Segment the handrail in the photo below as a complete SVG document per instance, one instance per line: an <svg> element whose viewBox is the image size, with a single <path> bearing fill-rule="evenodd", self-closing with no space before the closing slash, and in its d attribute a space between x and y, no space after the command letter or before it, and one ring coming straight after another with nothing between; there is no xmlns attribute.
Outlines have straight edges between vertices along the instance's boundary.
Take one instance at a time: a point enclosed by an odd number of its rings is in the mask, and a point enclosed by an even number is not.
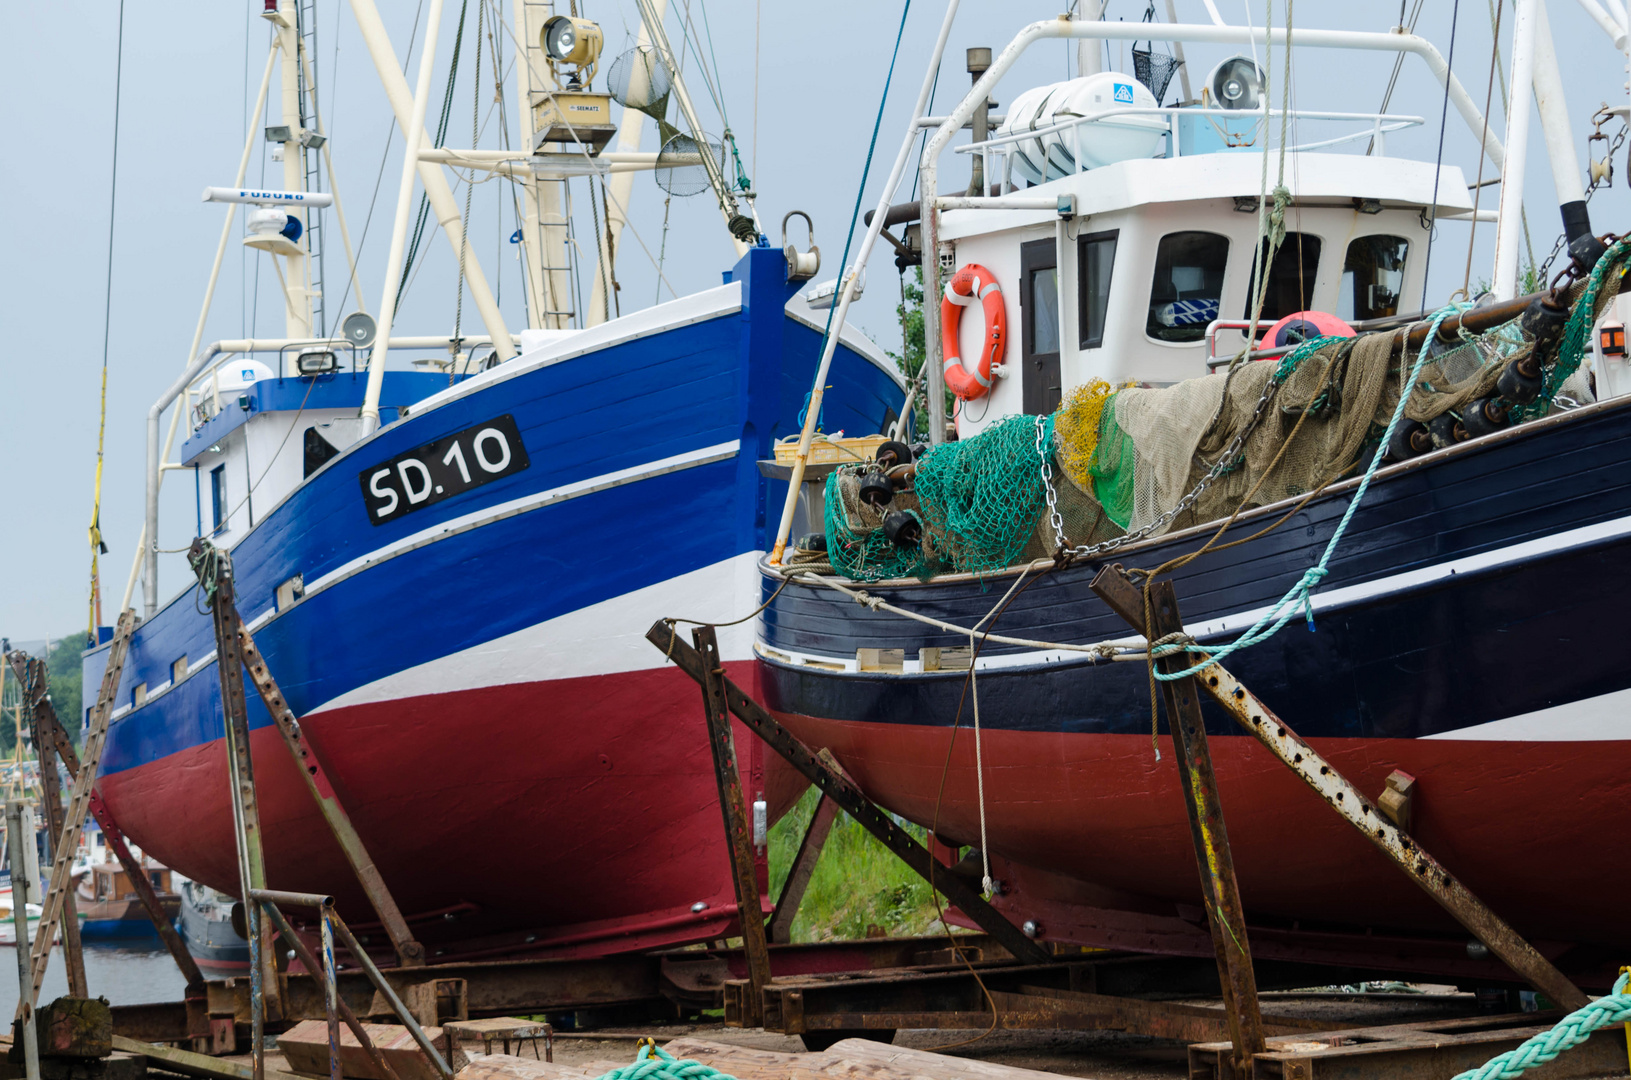
<svg viewBox="0 0 1631 1080"><path fill-rule="evenodd" d="M1285 110L1273 109L1235 110L1207 107L1187 107L1174 105L1161 107L1123 107L1087 115L1071 117L1043 127L991 137L982 142L972 143L953 148L953 153L970 154L990 147L1015 143L1122 116L1209 116L1263 119L1284 116L1301 120L1361 121L1372 123L1401 123L1406 126L1418 126L1426 123L1423 117L1406 114L1340 112L1325 110Z"/></svg>
<svg viewBox="0 0 1631 1080"><path fill-rule="evenodd" d="M926 144L920 162L918 189L938 192L938 161L955 134L970 120L976 107L989 98L995 87L1033 43L1051 39L1152 40L1232 45L1272 45L1408 53L1420 56L1499 171L1504 165L1505 150L1475 103L1432 43L1414 34L1298 29L1294 38L1286 28L1187 24L1117 23L1052 19L1032 23L1022 28L974 84ZM938 304L924 304L925 358L931 438L935 443L944 441L942 361ZM928 213L923 220L924 296L935 296L941 289L938 214Z"/></svg>

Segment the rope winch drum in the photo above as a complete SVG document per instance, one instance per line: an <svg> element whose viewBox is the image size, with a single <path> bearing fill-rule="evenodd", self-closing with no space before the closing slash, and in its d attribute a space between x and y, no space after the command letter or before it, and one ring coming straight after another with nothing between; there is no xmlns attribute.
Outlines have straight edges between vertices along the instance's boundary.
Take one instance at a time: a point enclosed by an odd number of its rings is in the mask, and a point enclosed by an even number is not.
<svg viewBox="0 0 1631 1080"><path fill-rule="evenodd" d="M943 367L945 384L961 400L968 401L981 397L991 389L994 373L1000 373L1007 340L1005 307L1001 291L993 273L981 265L970 263L958 270L946 285L941 305ZM984 343L978 365L972 372L964 367L960 356L959 332L962 309L978 302L984 307Z"/></svg>

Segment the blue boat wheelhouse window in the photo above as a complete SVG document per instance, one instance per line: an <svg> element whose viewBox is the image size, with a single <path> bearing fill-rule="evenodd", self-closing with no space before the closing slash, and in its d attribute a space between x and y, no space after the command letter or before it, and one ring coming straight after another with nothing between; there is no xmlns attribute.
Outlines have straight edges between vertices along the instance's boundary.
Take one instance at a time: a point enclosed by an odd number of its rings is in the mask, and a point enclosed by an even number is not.
<svg viewBox="0 0 1631 1080"><path fill-rule="evenodd" d="M1078 237L1078 280L1079 348L1099 348L1103 343L1113 267L1119 231L1113 230Z"/></svg>
<svg viewBox="0 0 1631 1080"><path fill-rule="evenodd" d="M1288 232L1268 267L1261 317L1261 321L1272 322L1286 316L1311 309L1322 241L1317 236L1296 232ZM1259 267L1269 254L1266 239L1254 264L1243 319L1250 319L1257 295Z"/></svg>
<svg viewBox="0 0 1631 1080"><path fill-rule="evenodd" d="M1168 234L1161 239L1157 250L1146 329L1148 336L1159 341L1192 342L1201 340L1209 323L1218 318L1229 245L1228 237L1207 232L1187 231Z"/></svg>
<svg viewBox="0 0 1631 1080"><path fill-rule="evenodd" d="M224 526L227 518L226 497L225 463L211 470L211 491L212 503L213 531L219 533Z"/></svg>
<svg viewBox="0 0 1631 1080"><path fill-rule="evenodd" d="M1402 290L1404 265L1410 243L1402 237L1387 235L1372 235L1357 238L1350 242L1346 253L1336 309L1337 316L1349 322L1396 316Z"/></svg>

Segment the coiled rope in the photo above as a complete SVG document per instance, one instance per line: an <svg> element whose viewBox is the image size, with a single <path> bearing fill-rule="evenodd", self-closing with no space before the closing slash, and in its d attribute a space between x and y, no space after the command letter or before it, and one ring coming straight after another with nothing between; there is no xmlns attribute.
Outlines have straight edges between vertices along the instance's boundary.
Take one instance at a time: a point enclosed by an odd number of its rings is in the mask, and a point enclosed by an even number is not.
<svg viewBox="0 0 1631 1080"><path fill-rule="evenodd" d="M1458 1074L1453 1080L1513 1080L1531 1068L1551 1062L1565 1051L1583 1043L1596 1031L1618 1023L1631 1023L1631 995L1626 992L1631 969L1623 969L1610 995L1598 999L1568 1015L1551 1029L1531 1038L1516 1048L1498 1055L1480 1067Z"/></svg>
<svg viewBox="0 0 1631 1080"><path fill-rule="evenodd" d="M652 1039L643 1040L634 1063L606 1072L597 1080L736 1080L731 1075L692 1059L678 1059L656 1045Z"/></svg>

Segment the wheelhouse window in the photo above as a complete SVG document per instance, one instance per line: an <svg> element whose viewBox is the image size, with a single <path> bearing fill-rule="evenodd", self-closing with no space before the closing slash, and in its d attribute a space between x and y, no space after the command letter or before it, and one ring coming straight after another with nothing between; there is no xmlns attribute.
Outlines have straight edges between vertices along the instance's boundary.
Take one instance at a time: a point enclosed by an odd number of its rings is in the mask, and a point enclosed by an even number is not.
<svg viewBox="0 0 1631 1080"><path fill-rule="evenodd" d="M1025 243L1021 247L1022 317L1022 400L1024 412L1031 414L1051 414L1061 402L1059 302L1056 241L1049 239Z"/></svg>
<svg viewBox="0 0 1631 1080"><path fill-rule="evenodd" d="M1345 258L1336 312L1339 317L1349 322L1391 317L1397 314L1402 290L1404 264L1410 244L1405 238L1388 235L1370 235L1350 241Z"/></svg>
<svg viewBox="0 0 1631 1080"><path fill-rule="evenodd" d="M1322 242L1318 236L1289 231L1268 268L1261 318L1266 322L1313 308L1313 294ZM1267 255L1268 245L1266 239L1252 268L1251 286L1248 291L1243 318L1251 318L1258 288L1258 271Z"/></svg>
<svg viewBox="0 0 1631 1080"><path fill-rule="evenodd" d="M211 470L211 485L213 528L215 532L219 532L224 526L227 518L226 499L225 463Z"/></svg>
<svg viewBox="0 0 1631 1080"><path fill-rule="evenodd" d="M1106 231L1078 237L1078 278L1079 348L1099 348L1103 342L1117 241L1119 231Z"/></svg>
<svg viewBox="0 0 1631 1080"><path fill-rule="evenodd" d="M1206 232L1191 231L1168 234L1161 239L1157 251L1146 330L1149 337L1167 342L1193 342L1202 340L1207 325L1218 317L1229 244L1228 237Z"/></svg>

